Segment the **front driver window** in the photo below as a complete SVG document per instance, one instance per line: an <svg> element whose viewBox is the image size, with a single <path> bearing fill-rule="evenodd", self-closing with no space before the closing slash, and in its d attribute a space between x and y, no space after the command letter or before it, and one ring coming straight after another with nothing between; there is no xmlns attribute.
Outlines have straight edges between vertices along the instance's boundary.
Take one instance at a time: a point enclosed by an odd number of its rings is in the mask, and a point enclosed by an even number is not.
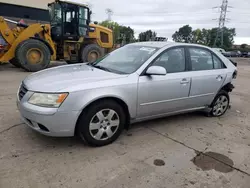
<svg viewBox="0 0 250 188"><path fill-rule="evenodd" d="M184 48L176 48L168 50L159 56L153 64L153 66L161 66L166 69L167 73L174 73L181 72L185 71L185 52Z"/></svg>

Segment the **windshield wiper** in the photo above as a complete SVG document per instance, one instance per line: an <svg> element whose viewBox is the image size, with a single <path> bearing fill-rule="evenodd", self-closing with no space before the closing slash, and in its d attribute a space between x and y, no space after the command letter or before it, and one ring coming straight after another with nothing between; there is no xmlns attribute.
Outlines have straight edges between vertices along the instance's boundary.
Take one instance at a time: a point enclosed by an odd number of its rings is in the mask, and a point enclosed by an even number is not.
<svg viewBox="0 0 250 188"><path fill-rule="evenodd" d="M112 72L110 69L102 66L92 64L88 64L91 66L105 71Z"/></svg>

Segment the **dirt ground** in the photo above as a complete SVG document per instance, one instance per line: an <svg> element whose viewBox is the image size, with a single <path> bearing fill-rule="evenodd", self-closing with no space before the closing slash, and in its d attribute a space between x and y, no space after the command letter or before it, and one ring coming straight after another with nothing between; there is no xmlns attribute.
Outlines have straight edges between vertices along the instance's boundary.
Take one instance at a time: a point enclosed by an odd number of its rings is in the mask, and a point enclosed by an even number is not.
<svg viewBox="0 0 250 188"><path fill-rule="evenodd" d="M165 118L133 125L129 131L124 131L121 137L111 145L99 148L92 148L85 145L76 138L53 138L42 136L21 123L16 106L16 94L19 83L29 74L10 65L0 65L0 188L84 188L201 188L249 188L250 182L250 79L250 59L237 59L239 74L235 84L236 88L231 95L232 108L221 118L205 117L203 113L194 113Z"/></svg>

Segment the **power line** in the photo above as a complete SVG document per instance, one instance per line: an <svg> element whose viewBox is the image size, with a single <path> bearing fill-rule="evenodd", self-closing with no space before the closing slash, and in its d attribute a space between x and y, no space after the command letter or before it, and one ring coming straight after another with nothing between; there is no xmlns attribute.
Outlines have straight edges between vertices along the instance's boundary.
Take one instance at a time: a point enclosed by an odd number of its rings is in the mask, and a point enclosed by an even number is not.
<svg viewBox="0 0 250 188"><path fill-rule="evenodd" d="M214 42L214 48L216 45L217 41L219 37L220 34L221 36L221 47L223 47L224 41L224 32L225 22L230 20L226 18L226 16L228 11L226 10L231 6L228 6L228 0L222 0L222 5L219 7L213 7L215 8L219 8L220 10L220 16L218 22L219 20L219 25L217 31L216 38Z"/></svg>

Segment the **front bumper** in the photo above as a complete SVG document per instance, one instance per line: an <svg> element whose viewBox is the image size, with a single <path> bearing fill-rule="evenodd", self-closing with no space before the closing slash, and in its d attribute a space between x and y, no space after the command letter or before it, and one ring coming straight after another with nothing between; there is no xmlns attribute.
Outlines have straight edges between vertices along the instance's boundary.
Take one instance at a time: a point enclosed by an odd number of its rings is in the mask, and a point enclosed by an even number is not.
<svg viewBox="0 0 250 188"><path fill-rule="evenodd" d="M24 123L34 130L44 135L56 137L69 137L74 136L76 123L79 115L81 113L78 111L61 111L56 108L48 108L40 107L30 104L26 101L24 99L24 102L21 101L17 101L17 105L21 115L21 117Z"/></svg>

